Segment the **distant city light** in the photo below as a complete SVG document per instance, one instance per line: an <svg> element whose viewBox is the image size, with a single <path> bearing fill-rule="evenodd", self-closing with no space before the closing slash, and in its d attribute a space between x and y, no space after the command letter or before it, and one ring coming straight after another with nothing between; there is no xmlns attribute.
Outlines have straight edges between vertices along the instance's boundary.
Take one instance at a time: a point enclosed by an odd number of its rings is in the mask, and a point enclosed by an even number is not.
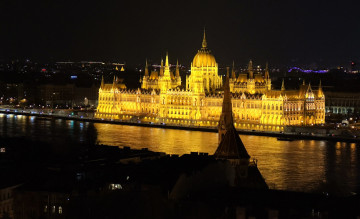
<svg viewBox="0 0 360 219"><path fill-rule="evenodd" d="M329 71L327 70L305 70L297 67L294 67L290 68L288 72L292 72L294 70L299 71L305 73L326 73Z"/></svg>

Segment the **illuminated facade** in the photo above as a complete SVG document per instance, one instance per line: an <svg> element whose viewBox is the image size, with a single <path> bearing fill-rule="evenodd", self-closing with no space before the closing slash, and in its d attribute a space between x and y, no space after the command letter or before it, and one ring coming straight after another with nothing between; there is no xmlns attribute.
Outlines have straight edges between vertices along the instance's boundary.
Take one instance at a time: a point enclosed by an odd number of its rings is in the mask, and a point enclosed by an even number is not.
<svg viewBox="0 0 360 219"><path fill-rule="evenodd" d="M105 84L103 80L99 91L99 98L96 116L98 118L129 120L143 122L150 122L189 126L217 126L220 117L223 98L222 83L222 77L218 75L218 64L208 48L204 32L202 47L195 56L191 65L191 75L186 78L186 89L180 89L181 81L178 64L176 68L175 75L170 71L169 58L166 54L165 67L162 62L159 74L155 71L149 72L147 62L142 82L142 86L136 90L125 89L123 84L119 85L115 80L112 84ZM235 127L241 129L272 130L282 130L284 125L306 125L321 124L325 122L325 97L320 84L318 91L312 90L310 84L306 85L304 81L299 90L286 90L283 82L281 90L272 90L268 67L267 66L264 74L254 70L250 61L246 73L240 73L237 77L233 66L229 82L232 100L234 123Z"/></svg>

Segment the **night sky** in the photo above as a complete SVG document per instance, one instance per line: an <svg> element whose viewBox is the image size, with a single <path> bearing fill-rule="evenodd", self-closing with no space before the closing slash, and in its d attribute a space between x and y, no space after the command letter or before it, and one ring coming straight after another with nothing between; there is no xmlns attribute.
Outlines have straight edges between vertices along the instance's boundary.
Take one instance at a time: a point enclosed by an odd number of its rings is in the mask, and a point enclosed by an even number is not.
<svg viewBox="0 0 360 219"><path fill-rule="evenodd" d="M360 7L357 1L304 0L300 1L284 0L190 1L186 0L178 1L80 1L51 0L35 1L0 0L0 46L0 58L28 58L40 61L63 61L67 60L78 61L84 60L125 62L130 65L145 63L145 57L157 63L168 50L172 64L178 58L180 63L189 65L193 57L201 46L203 28L206 27L208 46L213 52L219 65L229 65L234 59L237 64L244 64L253 58L255 64L262 64L267 61L276 65L311 65L315 63L320 66L333 66L346 63L351 60L360 61Z"/></svg>

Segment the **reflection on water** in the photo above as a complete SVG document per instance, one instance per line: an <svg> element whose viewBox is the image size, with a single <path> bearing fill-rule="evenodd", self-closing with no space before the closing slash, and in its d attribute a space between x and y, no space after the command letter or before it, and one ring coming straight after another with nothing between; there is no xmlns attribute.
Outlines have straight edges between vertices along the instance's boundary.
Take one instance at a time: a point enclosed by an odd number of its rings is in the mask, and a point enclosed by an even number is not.
<svg viewBox="0 0 360 219"><path fill-rule="evenodd" d="M269 185L278 189L302 191L332 191L341 194L347 194L359 191L360 186L359 161L360 152L357 145L353 143L334 143L325 141L303 140L289 142L285 141L278 141L274 137L251 136L242 135L241 137L250 155L258 160L258 167ZM26 136L33 139L62 143L69 140L80 142L88 141L92 142L96 141L100 144L119 146L128 146L139 149L146 147L150 150L164 152L171 154L182 154L194 151L213 154L217 147L217 133L213 133L153 128L96 123L83 122L59 119L53 120L41 120L34 117L8 115L0 114L0 136Z"/></svg>

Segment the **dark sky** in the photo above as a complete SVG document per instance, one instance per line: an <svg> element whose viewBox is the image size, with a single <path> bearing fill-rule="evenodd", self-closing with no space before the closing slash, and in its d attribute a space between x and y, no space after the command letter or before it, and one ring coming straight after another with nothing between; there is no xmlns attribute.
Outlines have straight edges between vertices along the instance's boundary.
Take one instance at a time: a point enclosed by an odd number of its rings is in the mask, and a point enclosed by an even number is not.
<svg viewBox="0 0 360 219"><path fill-rule="evenodd" d="M337 65L353 60L360 61L360 7L357 1L304 0L300 1L288 0L242 0L228 1L224 0L190 1L186 0L172 1L151 0L147 1L116 1L48 0L38 1L0 0L0 58L29 58L41 61L52 60L72 60L125 61L129 64L143 63L146 57L157 63L168 50L171 62L175 62L177 57L184 65L189 65L193 57L201 46L203 27L206 26L208 45L220 65L229 65L233 60L240 64L245 63L251 58L256 63L263 64L266 60L277 65L284 64L300 64Z"/></svg>

